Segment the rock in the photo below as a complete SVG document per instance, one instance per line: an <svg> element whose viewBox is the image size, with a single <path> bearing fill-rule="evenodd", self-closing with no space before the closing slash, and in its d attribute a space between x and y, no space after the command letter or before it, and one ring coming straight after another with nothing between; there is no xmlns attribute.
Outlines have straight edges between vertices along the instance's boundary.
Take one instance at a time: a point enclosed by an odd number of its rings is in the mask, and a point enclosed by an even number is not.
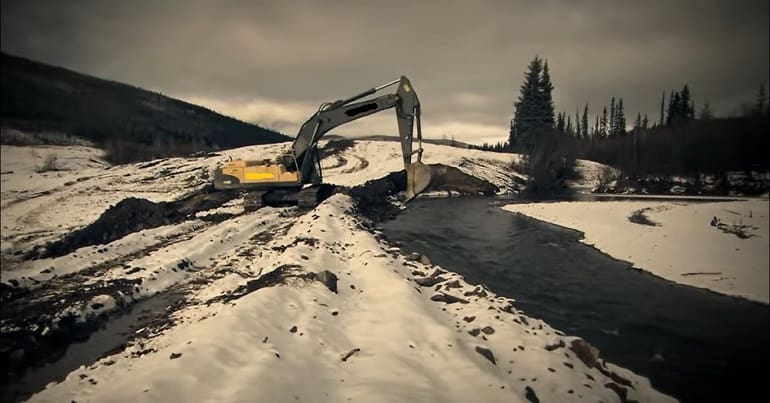
<svg viewBox="0 0 770 403"><path fill-rule="evenodd" d="M463 318L463 320L469 323L473 321L474 319L475 321L475 316L467 316Z"/></svg>
<svg viewBox="0 0 770 403"><path fill-rule="evenodd" d="M490 335L496 332L495 331L491 326L486 326L480 330L482 332L487 335Z"/></svg>
<svg viewBox="0 0 770 403"><path fill-rule="evenodd" d="M475 351L489 360L492 364L496 365L496 361L493 352L489 349L485 347L479 346L475 346Z"/></svg>
<svg viewBox="0 0 770 403"><path fill-rule="evenodd" d="M529 402L534 403L540 403L540 401L535 392L530 386L526 386L525 389L525 397Z"/></svg>
<svg viewBox="0 0 770 403"><path fill-rule="evenodd" d="M427 277L415 278L415 282L419 285L425 287L431 287L441 282L445 281L447 280L439 276L437 277Z"/></svg>
<svg viewBox="0 0 770 403"><path fill-rule="evenodd" d="M611 382L608 383L603 385L606 388L613 390L619 397L621 402L624 403L628 402L627 395L628 390L625 388L620 386L615 383Z"/></svg>
<svg viewBox="0 0 770 403"><path fill-rule="evenodd" d="M571 342L570 350L572 350L577 356L588 368L593 368L597 366L598 359L599 355L599 350L584 340L580 339L576 339Z"/></svg>
<svg viewBox="0 0 770 403"><path fill-rule="evenodd" d="M439 293L432 296L431 299L432 301L443 302L450 304L460 302L458 303L466 304L469 302L464 299L448 294L443 293Z"/></svg>
<svg viewBox="0 0 770 403"><path fill-rule="evenodd" d="M431 265L431 261L430 260L427 256L423 255L422 255L419 260L420 263L424 265Z"/></svg>
<svg viewBox="0 0 770 403"><path fill-rule="evenodd" d="M487 296L487 294L482 287L478 286L477 287L472 290L473 291L468 291L464 293L464 296L477 296L483 298Z"/></svg>
<svg viewBox="0 0 770 403"><path fill-rule="evenodd" d="M474 336L474 337L479 335L481 330L477 328L475 328L467 332L471 335Z"/></svg>
<svg viewBox="0 0 770 403"><path fill-rule="evenodd" d="M296 333L298 329L296 325L294 326L292 326L289 331L292 333Z"/></svg>
<svg viewBox="0 0 770 403"><path fill-rule="evenodd" d="M331 291L335 293L339 292L338 291L337 286L338 277L333 273L327 270L324 270L319 272L313 273L316 280L322 283Z"/></svg>
<svg viewBox="0 0 770 403"><path fill-rule="evenodd" d="M411 261L418 261L421 257L422 255L419 253L412 253L406 257L406 260Z"/></svg>
<svg viewBox="0 0 770 403"><path fill-rule="evenodd" d="M555 344L545 346L545 350L549 351L553 351L559 348L562 348L566 346L565 342L563 340L559 340L559 342Z"/></svg>
<svg viewBox="0 0 770 403"><path fill-rule="evenodd" d="M351 350L343 355L342 354L341 360L344 362L348 360L351 356L360 351L360 348L355 348Z"/></svg>
<svg viewBox="0 0 770 403"><path fill-rule="evenodd" d="M459 281L460 280L454 280L454 281L446 283L444 286L446 288L460 288L462 287Z"/></svg>
<svg viewBox="0 0 770 403"><path fill-rule="evenodd" d="M182 356L182 353L171 353L169 359L176 359Z"/></svg>

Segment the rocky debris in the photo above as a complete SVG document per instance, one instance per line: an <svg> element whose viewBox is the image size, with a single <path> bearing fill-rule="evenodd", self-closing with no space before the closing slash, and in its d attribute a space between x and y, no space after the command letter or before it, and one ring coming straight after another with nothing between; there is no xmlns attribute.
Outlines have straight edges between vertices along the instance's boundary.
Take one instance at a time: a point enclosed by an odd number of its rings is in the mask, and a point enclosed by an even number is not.
<svg viewBox="0 0 770 403"><path fill-rule="evenodd" d="M467 332L470 334L470 335L475 337L479 335L481 331L479 328L474 328Z"/></svg>
<svg viewBox="0 0 770 403"><path fill-rule="evenodd" d="M469 323L473 321L474 319L475 321L475 316L467 316L463 318L464 321Z"/></svg>
<svg viewBox="0 0 770 403"><path fill-rule="evenodd" d="M596 368L604 375L608 377L614 381L619 384L635 389L631 381L621 376L616 373L605 368L604 365L597 365Z"/></svg>
<svg viewBox="0 0 770 403"><path fill-rule="evenodd" d="M481 298L487 297L488 294L485 291L481 286L476 286L473 290L465 292L463 295L466 296L477 296Z"/></svg>
<svg viewBox="0 0 770 403"><path fill-rule="evenodd" d="M296 333L298 329L296 325L293 326L289 329L290 333Z"/></svg>
<svg viewBox="0 0 770 403"><path fill-rule="evenodd" d="M570 348L577 356L588 368L592 368L597 367L599 352L598 348L593 346L584 340L580 339L576 339L571 342Z"/></svg>
<svg viewBox="0 0 770 403"><path fill-rule="evenodd" d="M648 218L644 213L648 211L653 209L650 207L634 211L628 218L630 222L642 225L653 226L660 226L660 224L653 221Z"/></svg>
<svg viewBox="0 0 770 403"><path fill-rule="evenodd" d="M529 402L534 403L540 403L540 399L537 396L534 390L530 386L526 386L525 389L525 397Z"/></svg>
<svg viewBox="0 0 770 403"><path fill-rule="evenodd" d="M468 301L459 297L454 296L450 294L442 293L437 293L430 298L432 301L443 302L450 304L458 302L464 304L468 304Z"/></svg>
<svg viewBox="0 0 770 403"><path fill-rule="evenodd" d="M462 286L459 281L460 280L455 280L451 282L447 282L444 286L446 288L461 288Z"/></svg>
<svg viewBox="0 0 770 403"><path fill-rule="evenodd" d="M493 328L490 326L486 326L481 329L481 330L484 334L489 335L494 334L495 332L494 328Z"/></svg>
<svg viewBox="0 0 770 403"><path fill-rule="evenodd" d="M481 346L475 346L475 351L484 357L488 360L493 364L496 365L496 361L493 352L488 348Z"/></svg>
<svg viewBox="0 0 770 403"><path fill-rule="evenodd" d="M555 344L547 345L545 346L545 350L549 351L553 351L560 348L564 348L566 345L564 341L563 340L559 340L559 342Z"/></svg>
<svg viewBox="0 0 770 403"><path fill-rule="evenodd" d="M182 356L182 353L171 353L169 357L169 359L176 359Z"/></svg>
<svg viewBox="0 0 770 403"><path fill-rule="evenodd" d="M628 400L627 395L628 391L627 389L612 382L610 382L603 385L604 387L612 390L619 396L621 403L636 403L636 401Z"/></svg>
<svg viewBox="0 0 770 403"><path fill-rule="evenodd" d="M415 278L414 281L419 285L423 287L431 287L439 283L446 281L447 280L441 277L424 277L422 278Z"/></svg>
<svg viewBox="0 0 770 403"><path fill-rule="evenodd" d="M359 349L361 348L354 348L341 356L341 361L345 362L346 361L352 356L361 350Z"/></svg>

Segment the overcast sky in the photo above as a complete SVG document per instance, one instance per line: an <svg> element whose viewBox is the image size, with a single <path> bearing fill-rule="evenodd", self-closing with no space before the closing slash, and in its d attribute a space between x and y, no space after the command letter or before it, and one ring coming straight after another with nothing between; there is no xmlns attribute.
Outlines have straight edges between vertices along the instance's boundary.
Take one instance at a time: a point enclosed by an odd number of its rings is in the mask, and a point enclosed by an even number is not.
<svg viewBox="0 0 770 403"><path fill-rule="evenodd" d="M424 133L430 137L450 137L476 143L506 140L514 101L526 66L536 54L549 61L557 110L573 114L588 101L591 116L609 102L611 96L623 97L629 124L639 111L657 121L661 94L689 83L698 110L707 99L719 115L736 113L741 103L752 102L761 82L769 80L768 0L720 1L456 1L297 1L2 1L2 51L164 93L293 135L322 102L342 98L406 74L410 78L422 102ZM397 133L394 113L387 111L345 126L334 132L355 135Z"/></svg>

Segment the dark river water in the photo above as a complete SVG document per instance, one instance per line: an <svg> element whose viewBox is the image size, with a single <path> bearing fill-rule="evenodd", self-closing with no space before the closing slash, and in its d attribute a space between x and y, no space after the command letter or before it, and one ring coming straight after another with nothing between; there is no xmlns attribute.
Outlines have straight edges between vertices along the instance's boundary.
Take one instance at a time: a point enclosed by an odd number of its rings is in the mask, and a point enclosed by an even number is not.
<svg viewBox="0 0 770 403"><path fill-rule="evenodd" d="M631 267L579 242L580 233L503 211L491 198L449 198L415 201L395 219L381 224L388 240L401 242L404 251L424 253L436 264L463 275L469 283L482 283L499 295L515 299L517 307L531 316L543 319L555 328L585 339L599 348L605 359L649 378L655 388L686 402L732 402L765 400L767 393L770 308L766 305L720 295L704 290L675 284Z"/></svg>

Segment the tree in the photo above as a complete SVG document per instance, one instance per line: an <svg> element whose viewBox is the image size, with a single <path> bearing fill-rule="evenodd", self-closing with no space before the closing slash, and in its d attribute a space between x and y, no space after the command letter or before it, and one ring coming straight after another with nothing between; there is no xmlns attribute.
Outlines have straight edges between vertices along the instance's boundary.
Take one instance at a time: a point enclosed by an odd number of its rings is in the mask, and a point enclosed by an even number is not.
<svg viewBox="0 0 770 403"><path fill-rule="evenodd" d="M672 126L676 119L675 115L679 102L679 94L673 90L669 98L669 102L667 114L666 119L666 126Z"/></svg>
<svg viewBox="0 0 770 403"><path fill-rule="evenodd" d="M755 108L755 112L754 110L755 115L760 116L764 115L768 99L764 83L761 83L758 91L756 103Z"/></svg>
<svg viewBox="0 0 770 403"><path fill-rule="evenodd" d="M548 62L545 61L539 87L540 95L540 105L543 120L541 122L544 127L554 127L554 103L552 97L552 92L554 88L550 78Z"/></svg>
<svg viewBox="0 0 770 403"><path fill-rule="evenodd" d="M586 102L583 112L582 119L581 127L582 129L582 134L583 139L588 139L588 103Z"/></svg>
<svg viewBox="0 0 770 403"><path fill-rule="evenodd" d="M532 140L527 138L546 128L552 128L554 124L554 110L552 96L553 86L551 82L548 66L537 55L530 63L524 77L524 81L520 88L520 95L514 105L515 109L509 139L511 145L522 143L532 144Z"/></svg>
<svg viewBox="0 0 770 403"><path fill-rule="evenodd" d="M703 106L700 111L699 115L699 119L705 121L713 119L713 112L710 105L710 104L708 100L704 102Z"/></svg>
<svg viewBox="0 0 770 403"><path fill-rule="evenodd" d="M638 113L636 118L634 122L633 131L635 133L636 133L640 130L642 126L641 113Z"/></svg>
<svg viewBox="0 0 770 403"><path fill-rule="evenodd" d="M642 121L642 129L647 130L649 122L647 114L645 113L643 118Z"/></svg>
<svg viewBox="0 0 770 403"><path fill-rule="evenodd" d="M616 132L616 122L615 97L611 97L610 110L610 118L608 130L608 136L614 136Z"/></svg>
<svg viewBox="0 0 770 403"><path fill-rule="evenodd" d="M601 138L604 138L608 136L608 120L607 109L606 105L604 106L599 126L599 134Z"/></svg>
<svg viewBox="0 0 770 403"><path fill-rule="evenodd" d="M564 134L565 132L565 120L564 115L563 113L559 113L557 119L557 125L556 125L558 133Z"/></svg>
<svg viewBox="0 0 770 403"><path fill-rule="evenodd" d="M626 123L623 104L623 99L619 97L618 105L616 110L617 116L615 120L616 124L616 131L615 135L622 135L626 134Z"/></svg>
<svg viewBox="0 0 770 403"><path fill-rule="evenodd" d="M572 135L574 134L573 131L571 120L571 116L567 116L567 121L565 131L566 134L571 136Z"/></svg>
<svg viewBox="0 0 770 403"><path fill-rule="evenodd" d="M663 91L660 107L660 117L659 126L662 127L664 126L665 118L664 106L665 102L665 91Z"/></svg>
<svg viewBox="0 0 770 403"><path fill-rule="evenodd" d="M579 139L581 138L582 132L583 130L579 116L579 109L576 109L575 120L575 126L576 124L575 133L575 137Z"/></svg>

